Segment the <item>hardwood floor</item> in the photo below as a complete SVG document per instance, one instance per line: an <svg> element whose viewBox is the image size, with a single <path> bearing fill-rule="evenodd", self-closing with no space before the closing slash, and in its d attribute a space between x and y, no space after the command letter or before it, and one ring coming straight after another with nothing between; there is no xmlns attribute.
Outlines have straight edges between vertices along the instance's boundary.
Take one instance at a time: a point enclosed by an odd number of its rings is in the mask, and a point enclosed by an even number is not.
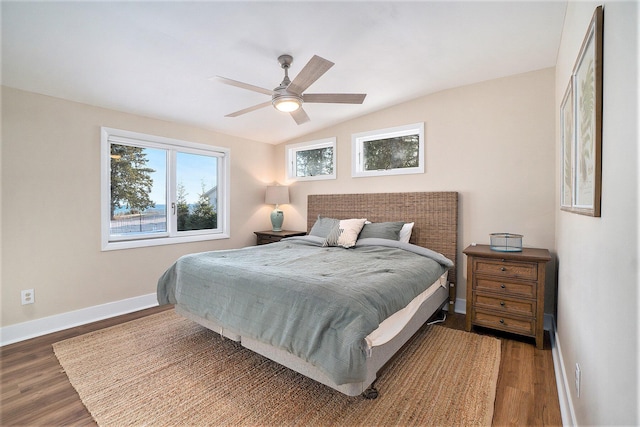
<svg viewBox="0 0 640 427"><path fill-rule="evenodd" d="M501 340L501 361L496 393L493 422L493 426L558 426L562 425L549 333L545 330L544 345L544 350L536 349L535 340L518 337L491 330L486 330L475 328L474 332L495 336ZM444 326L461 330L465 330L465 316L460 314L449 315Z"/></svg>
<svg viewBox="0 0 640 427"><path fill-rule="evenodd" d="M96 425L77 395L58 362L51 347L53 343L69 338L162 311L171 307L158 307L58 332L3 347L0 356L1 368L0 426L33 426L40 425L63 426L81 426ZM533 342L515 340L508 336L500 336L502 343L502 354L493 422L493 426L514 425L561 425L561 419L550 344L546 335L544 351L536 349ZM464 315L454 314L448 317L444 326L464 330Z"/></svg>

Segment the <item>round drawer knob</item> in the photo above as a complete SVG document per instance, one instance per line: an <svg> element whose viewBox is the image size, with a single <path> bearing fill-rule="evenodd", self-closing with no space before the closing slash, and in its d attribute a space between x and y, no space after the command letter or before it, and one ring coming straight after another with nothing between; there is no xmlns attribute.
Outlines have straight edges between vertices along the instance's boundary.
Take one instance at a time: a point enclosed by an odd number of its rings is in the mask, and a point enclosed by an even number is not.
<svg viewBox="0 0 640 427"><path fill-rule="evenodd" d="M501 301L500 304L503 308L505 306L505 302L503 301Z"/></svg>
<svg viewBox="0 0 640 427"><path fill-rule="evenodd" d="M504 322L505 324L504 319L500 319L499 323L500 322L502 324L504 324Z"/></svg>
<svg viewBox="0 0 640 427"><path fill-rule="evenodd" d="M506 288L505 284L501 284L501 288L504 289Z"/></svg>
<svg viewBox="0 0 640 427"><path fill-rule="evenodd" d="M504 272L505 270L506 272L506 267L501 267L501 269L500 270Z"/></svg>

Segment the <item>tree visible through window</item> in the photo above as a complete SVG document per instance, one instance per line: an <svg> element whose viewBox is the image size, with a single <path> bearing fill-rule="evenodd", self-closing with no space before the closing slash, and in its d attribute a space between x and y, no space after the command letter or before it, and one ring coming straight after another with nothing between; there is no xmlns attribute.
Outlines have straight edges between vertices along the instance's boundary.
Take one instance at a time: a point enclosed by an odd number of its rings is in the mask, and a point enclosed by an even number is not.
<svg viewBox="0 0 640 427"><path fill-rule="evenodd" d="M148 160L144 149L140 147L135 147L113 144L111 147L111 216L113 219L116 209L125 207L133 212L140 212L150 207L155 207L155 203L149 197L153 182L151 175L155 170L147 167Z"/></svg>
<svg viewBox="0 0 640 427"><path fill-rule="evenodd" d="M112 143L110 147L110 217L110 235L121 236L144 233L167 232L166 213L166 194L162 195L154 201L154 187L165 187L166 175L166 153L162 150ZM148 166L152 158L154 167Z"/></svg>
<svg viewBox="0 0 640 427"><path fill-rule="evenodd" d="M384 170L404 168L414 168L419 166L419 136L418 134L404 136L363 142L364 170Z"/></svg>
<svg viewBox="0 0 640 427"><path fill-rule="evenodd" d="M301 177L308 176L329 175L333 174L333 147L322 148L302 151L296 151L296 176Z"/></svg>
<svg viewBox="0 0 640 427"><path fill-rule="evenodd" d="M217 229L217 157L206 156L191 153L177 152L176 157L176 172L178 184L177 213L178 231ZM198 181L201 184L197 192ZM186 187L190 183L191 191Z"/></svg>

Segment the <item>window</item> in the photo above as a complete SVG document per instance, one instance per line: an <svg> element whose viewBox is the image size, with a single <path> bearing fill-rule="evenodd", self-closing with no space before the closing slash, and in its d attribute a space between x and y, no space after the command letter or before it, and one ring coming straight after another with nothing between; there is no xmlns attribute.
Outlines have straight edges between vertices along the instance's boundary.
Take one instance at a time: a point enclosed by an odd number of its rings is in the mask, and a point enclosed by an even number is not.
<svg viewBox="0 0 640 427"><path fill-rule="evenodd" d="M287 178L291 180L311 180L336 179L335 167L336 159L336 137L326 139L287 145L285 150L287 170Z"/></svg>
<svg viewBox="0 0 640 427"><path fill-rule="evenodd" d="M102 127L101 143L102 250L112 250L206 240L229 238L229 189L229 149Z"/></svg>
<svg viewBox="0 0 640 427"><path fill-rule="evenodd" d="M424 122L410 125L361 133L352 135L352 177L424 173Z"/></svg>

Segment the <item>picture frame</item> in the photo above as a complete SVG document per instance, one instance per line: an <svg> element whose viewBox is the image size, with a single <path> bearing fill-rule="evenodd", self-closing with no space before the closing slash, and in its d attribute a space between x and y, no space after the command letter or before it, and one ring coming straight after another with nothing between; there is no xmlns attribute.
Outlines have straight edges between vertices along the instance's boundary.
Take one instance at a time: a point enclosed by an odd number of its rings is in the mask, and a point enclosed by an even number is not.
<svg viewBox="0 0 640 427"><path fill-rule="evenodd" d="M561 105L562 174L561 209L584 215L596 217L601 217L602 167L602 107L603 85L602 81L603 63L603 6L598 6L595 10L574 66L569 84ZM569 191L572 197L569 201ZM567 174L571 177L569 181Z"/></svg>
<svg viewBox="0 0 640 427"><path fill-rule="evenodd" d="M571 210L573 206L573 200L574 158L574 146L575 142L574 131L574 124L575 108L573 94L573 79L571 79L565 92L561 106L560 111L561 141L562 163L561 167L562 171L561 178L561 209L566 210Z"/></svg>

